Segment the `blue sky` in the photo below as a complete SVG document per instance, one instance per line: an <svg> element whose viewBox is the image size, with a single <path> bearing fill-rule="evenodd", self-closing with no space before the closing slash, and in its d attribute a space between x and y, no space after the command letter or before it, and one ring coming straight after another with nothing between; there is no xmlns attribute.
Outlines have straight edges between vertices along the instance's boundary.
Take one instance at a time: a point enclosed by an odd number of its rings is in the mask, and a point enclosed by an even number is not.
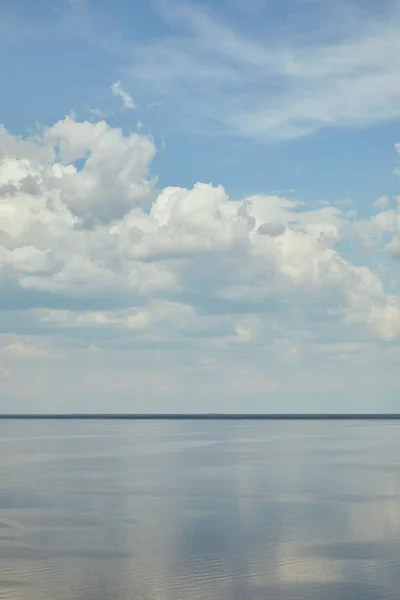
<svg viewBox="0 0 400 600"><path fill-rule="evenodd" d="M400 5L398 1L255 0L127 2L76 0L17 0L0 8L0 68L2 75L0 157L0 266L3 294L0 310L0 409L6 411L240 411L382 411L398 409L397 359L400 328L398 173L400 129Z"/></svg>

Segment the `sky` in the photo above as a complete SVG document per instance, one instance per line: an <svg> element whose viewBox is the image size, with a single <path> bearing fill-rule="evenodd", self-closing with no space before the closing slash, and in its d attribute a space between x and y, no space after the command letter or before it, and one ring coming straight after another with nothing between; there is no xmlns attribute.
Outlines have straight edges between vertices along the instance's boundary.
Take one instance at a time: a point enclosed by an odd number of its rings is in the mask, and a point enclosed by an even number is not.
<svg viewBox="0 0 400 600"><path fill-rule="evenodd" d="M145 2L91 0L17 0L0 5L0 71L3 83L0 102L0 413L132 412L262 412L400 412L400 381L398 376L400 324L400 0L246 0L152 0Z"/></svg>

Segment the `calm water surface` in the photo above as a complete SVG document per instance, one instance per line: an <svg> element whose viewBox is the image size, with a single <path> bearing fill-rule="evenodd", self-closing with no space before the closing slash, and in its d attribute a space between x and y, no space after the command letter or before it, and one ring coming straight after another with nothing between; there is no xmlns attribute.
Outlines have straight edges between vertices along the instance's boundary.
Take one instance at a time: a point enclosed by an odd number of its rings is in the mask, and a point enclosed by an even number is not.
<svg viewBox="0 0 400 600"><path fill-rule="evenodd" d="M173 600L269 599L274 600L398 600L400 587L400 422L210 422L0 421L0 599Z"/></svg>

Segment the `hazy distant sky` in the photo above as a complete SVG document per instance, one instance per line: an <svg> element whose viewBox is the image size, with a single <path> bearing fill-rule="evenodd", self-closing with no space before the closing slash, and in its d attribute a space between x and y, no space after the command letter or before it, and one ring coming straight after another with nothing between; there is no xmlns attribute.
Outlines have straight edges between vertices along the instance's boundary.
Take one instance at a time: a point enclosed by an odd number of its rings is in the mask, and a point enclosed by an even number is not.
<svg viewBox="0 0 400 600"><path fill-rule="evenodd" d="M400 63L400 3L396 0L204 0L199 2L119 0L14 0L0 5L0 121L0 412L133 411L189 412L400 411L400 285L400 179Z"/></svg>

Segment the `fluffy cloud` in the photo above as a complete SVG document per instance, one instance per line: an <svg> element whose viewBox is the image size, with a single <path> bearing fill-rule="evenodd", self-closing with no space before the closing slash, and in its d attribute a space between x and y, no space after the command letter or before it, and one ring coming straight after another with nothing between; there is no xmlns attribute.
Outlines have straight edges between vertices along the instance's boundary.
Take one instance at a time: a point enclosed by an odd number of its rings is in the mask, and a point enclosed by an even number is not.
<svg viewBox="0 0 400 600"><path fill-rule="evenodd" d="M378 199L373 205L377 212L368 219L353 222L351 226L352 235L362 241L367 248L376 248L384 251L392 257L397 259L400 255L400 196L397 196L392 203L390 198L383 196ZM396 149L400 154L400 145L396 143ZM395 173L400 176L400 170L395 168Z"/></svg>
<svg viewBox="0 0 400 600"><path fill-rule="evenodd" d="M264 394L279 389L279 384L260 358L292 365L301 363L303 353L340 335L350 345L355 335L369 341L394 340L400 335L400 301L396 295L388 293L378 275L365 265L355 265L338 250L341 240L357 231L376 237L381 230L393 236L386 248L396 255L399 213L380 201L377 207L382 209L367 222L350 223L342 210L329 206L310 209L298 202L279 196L255 196L232 201L221 186L197 183L191 190L173 187L157 190L149 168L156 150L150 138L136 134L126 135L102 121L97 123L79 122L69 116L31 138L21 139L2 129L0 139L0 276L2 295L0 303L0 330L16 339L3 341L1 360L45 360L49 350L34 350L38 338L72 353L88 349L164 353L185 352L197 374L205 368L201 360L208 356L207 373L213 368L229 374L229 365L213 361L217 357L258 356L251 368L243 359L225 387L232 394L245 394L246 382L249 394ZM204 379L199 388L209 390ZM169 364L165 353L160 364ZM176 393L176 385L164 384ZM33 341L26 343L25 337L34 336Z"/></svg>

